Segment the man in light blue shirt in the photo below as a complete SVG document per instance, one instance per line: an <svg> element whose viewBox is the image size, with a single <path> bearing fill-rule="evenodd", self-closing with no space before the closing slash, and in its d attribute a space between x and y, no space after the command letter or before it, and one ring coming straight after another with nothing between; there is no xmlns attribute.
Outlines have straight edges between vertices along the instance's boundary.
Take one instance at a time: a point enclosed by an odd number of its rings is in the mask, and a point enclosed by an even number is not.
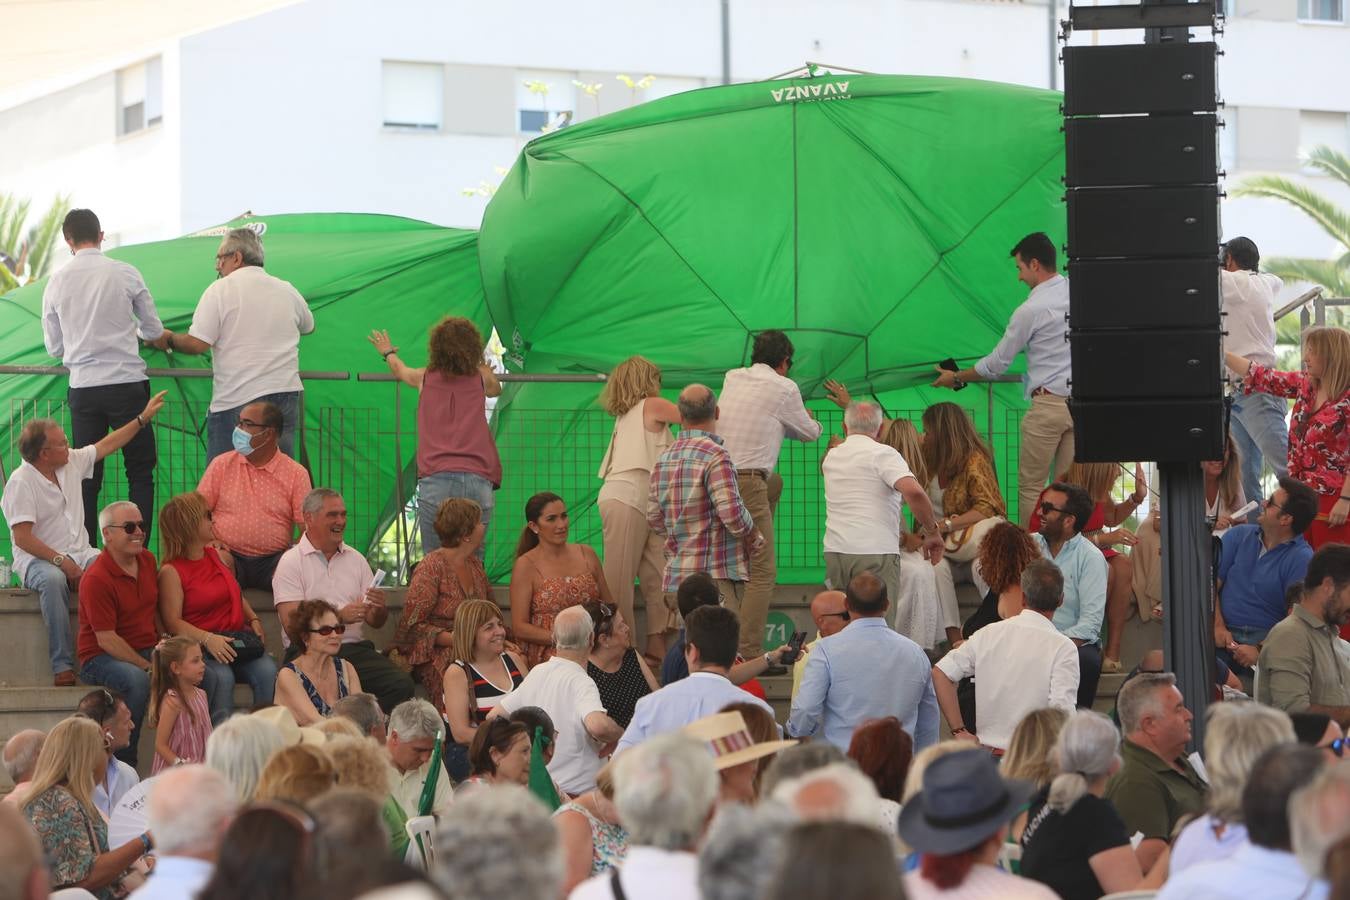
<svg viewBox="0 0 1350 900"><path fill-rule="evenodd" d="M850 621L841 632L818 640L808 657L801 684L792 703L787 729L791 737L811 737L823 733L824 739L846 751L856 728L871 719L895 716L913 739L915 752L937 741L938 733L938 708L932 678L931 662L915 642L891 629L884 618L889 605L885 583L874 573L864 572L851 579L844 594Z"/></svg>
<svg viewBox="0 0 1350 900"><path fill-rule="evenodd" d="M773 710L766 702L736 686L729 679L729 672L736 659L739 636L739 624L736 612L721 606L703 606L694 610L685 622L685 655L690 675L640 699L637 703L631 721L617 745L616 754L658 735L678 730L699 719L717 712L734 703L755 703L773 715Z"/></svg>
<svg viewBox="0 0 1350 900"><path fill-rule="evenodd" d="M157 777L147 802L147 823L156 845L155 865L145 884L130 895L138 900L174 900L196 896L210 879L217 859L220 843L236 812L237 800L233 789L220 773L202 764L173 767ZM327 825L334 817L321 817L316 809L314 815Z"/></svg>
<svg viewBox="0 0 1350 900"><path fill-rule="evenodd" d="M96 807L106 816L110 816L123 796L140 781L138 774L132 766L116 758L115 754L129 747L134 721L130 709L120 694L108 688L98 688L86 694L78 704L77 713L95 721L103 732L107 762L103 778L94 784L93 799Z"/></svg>
<svg viewBox="0 0 1350 900"><path fill-rule="evenodd" d="M994 380L1007 371L1017 354L1025 349L1027 370L1023 378L1024 391L1031 404L1020 425L1019 480L1019 514L1024 528L1029 523L1037 498L1048 477L1066 468L1075 459L1072 420L1067 407L1068 383L1071 367L1070 346L1064 338L1069 307L1069 282L1057 272L1055 246L1048 236L1039 232L1024 237L1010 252L1017 266L1018 280L1031 289L1028 298L1014 312L996 348L970 368L952 372L938 368L938 377L931 383L936 387L958 388L968 382Z"/></svg>
<svg viewBox="0 0 1350 900"><path fill-rule="evenodd" d="M1081 534L1081 529L1091 516L1095 504L1081 486L1055 482L1045 491L1040 504L1041 525L1039 533L1032 535L1043 555L1061 569L1064 580L1064 601L1052 619L1053 625L1078 646L1080 678L1076 703L1079 708L1091 708L1095 699L1102 666L1100 635L1106 607L1108 567L1101 550Z"/></svg>

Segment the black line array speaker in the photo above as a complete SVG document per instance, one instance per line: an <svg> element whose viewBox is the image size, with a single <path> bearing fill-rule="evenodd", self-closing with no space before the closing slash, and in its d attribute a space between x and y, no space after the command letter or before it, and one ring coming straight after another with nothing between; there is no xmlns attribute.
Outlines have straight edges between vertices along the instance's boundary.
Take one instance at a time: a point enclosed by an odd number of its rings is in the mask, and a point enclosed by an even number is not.
<svg viewBox="0 0 1350 900"><path fill-rule="evenodd" d="M1222 458L1225 428L1218 256L1220 230L1217 139L1216 44L1177 40L1137 45L1075 46L1064 48L1064 97L1070 301L1071 397L1077 460L1086 462L1204 460Z"/></svg>

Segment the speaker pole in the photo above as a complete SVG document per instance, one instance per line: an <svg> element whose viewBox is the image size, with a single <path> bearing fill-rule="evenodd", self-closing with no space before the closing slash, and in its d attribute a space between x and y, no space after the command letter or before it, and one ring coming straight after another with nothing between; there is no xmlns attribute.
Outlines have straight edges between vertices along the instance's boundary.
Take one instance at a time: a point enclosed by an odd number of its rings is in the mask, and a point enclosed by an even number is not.
<svg viewBox="0 0 1350 900"><path fill-rule="evenodd" d="M1166 513L1161 519L1164 669L1175 674L1187 708L1194 714L1192 749L1203 748L1206 710L1214 687L1215 653L1213 633L1213 541L1210 524L1205 516L1206 501L1202 468L1196 461L1159 464L1162 503Z"/></svg>

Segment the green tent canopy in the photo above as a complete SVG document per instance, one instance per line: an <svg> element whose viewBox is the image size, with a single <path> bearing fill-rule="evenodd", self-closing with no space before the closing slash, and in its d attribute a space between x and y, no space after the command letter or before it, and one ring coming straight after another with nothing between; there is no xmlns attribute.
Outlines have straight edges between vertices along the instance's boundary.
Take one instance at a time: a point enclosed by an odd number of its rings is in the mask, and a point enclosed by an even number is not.
<svg viewBox="0 0 1350 900"><path fill-rule="evenodd" d="M398 401L405 438L395 447L394 429L395 385L357 382L356 373L388 371L365 338L373 328L386 328L410 365L425 364L427 331L441 317L452 314L470 317L487 336L490 327L478 277L475 233L392 216L357 214L250 215L173 240L113 249L107 255L135 265L142 272L166 327L185 332L202 292L215 279L214 256L222 235L228 228L251 227L264 241L266 271L295 285L310 305L316 320L315 333L300 340L300 369L351 374L351 379L305 381L305 456L316 483L343 491L349 510L348 542L370 548L396 512L400 472L405 493L413 489L416 473L409 470L415 449L415 393L401 387ZM204 420L211 393L210 378L152 378L152 388L169 390L169 404L158 422L157 503L196 485L204 464ZM44 350L40 320L45 279L0 297L0 363L12 365L58 365ZM24 420L40 414L63 418L66 377L29 375L0 378L0 395L10 414L0 421L0 441L6 449L6 472L19 463L13 443ZM150 367L209 368L210 356L169 355L148 348L142 352ZM109 461L102 502L125 496L120 461Z"/></svg>
<svg viewBox="0 0 1350 900"><path fill-rule="evenodd" d="M529 372L604 372L635 352L661 365L668 393L697 380L719 389L726 369L748 364L753 333L770 327L786 330L796 346L791 374L808 398L820 399L825 378L841 379L856 396L871 394L895 413L913 413L940 399L969 405L982 432L991 431L1005 493L1015 500L1016 417L1025 404L1018 384L950 392L927 389L935 363L951 355L967 365L992 349L1027 289L1017 281L1009 250L1026 233L1045 230L1058 245L1065 234L1060 93L963 79L897 76L825 75L710 88L676 95L553 132L529 143L487 207L478 244L486 301L512 367ZM509 391L497 409L498 446L528 446L532 466L506 470L495 522L510 518L520 528L524 499L537 490L556 490L572 507L575 539L599 544L595 472L612 423L595 405L596 387L524 385ZM824 440L817 448L786 443L780 468L793 477L777 518L780 577L818 578L821 513L817 467ZM498 579L510 570L510 547L498 540L489 552L489 573ZM828 404L812 403L835 425L839 412ZM545 409L555 409L549 433L538 430Z"/></svg>

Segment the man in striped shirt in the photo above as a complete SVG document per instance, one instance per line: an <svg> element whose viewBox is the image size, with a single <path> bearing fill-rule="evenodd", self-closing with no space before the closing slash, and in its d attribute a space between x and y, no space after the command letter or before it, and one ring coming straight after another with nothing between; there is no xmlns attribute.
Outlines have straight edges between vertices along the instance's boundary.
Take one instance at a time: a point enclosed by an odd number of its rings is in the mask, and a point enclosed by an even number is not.
<svg viewBox="0 0 1350 900"><path fill-rule="evenodd" d="M650 527L665 536L666 563L663 578L663 591L674 592L686 577L698 571L711 574L725 601L738 601L743 597L749 570L747 556L760 551L765 543L740 495L731 459L715 429L718 415L717 398L708 387L694 383L681 392L678 403L682 421L681 434L659 458L651 473L648 516Z"/></svg>

